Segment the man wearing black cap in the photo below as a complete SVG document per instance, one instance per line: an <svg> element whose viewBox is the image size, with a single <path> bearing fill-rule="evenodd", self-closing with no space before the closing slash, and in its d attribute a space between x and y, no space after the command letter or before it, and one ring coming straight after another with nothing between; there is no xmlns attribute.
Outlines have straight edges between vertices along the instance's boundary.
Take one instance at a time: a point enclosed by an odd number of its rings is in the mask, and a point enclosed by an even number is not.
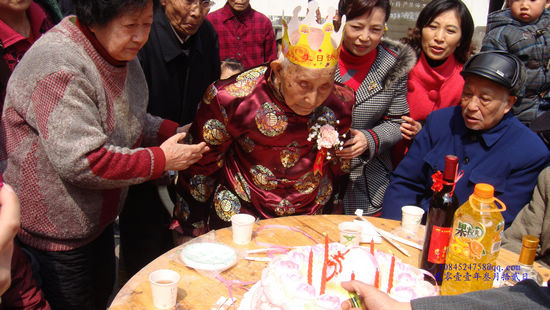
<svg viewBox="0 0 550 310"><path fill-rule="evenodd" d="M464 176L456 183L455 192L461 204L466 201L477 183L487 183L494 186L496 196L506 204L507 209L503 214L506 226L510 225L519 211L530 199L539 172L547 166L549 161L549 152L543 142L530 130L516 119L510 111L525 81L525 69L517 57L504 52L489 51L472 56L464 66L462 72L465 82L460 106L433 111L428 117L425 126L416 137L408 153L394 172L383 203L383 217L397 219L401 219L401 207L405 205L418 205L427 211L431 196L432 176L436 171L444 169L444 157L448 154L456 155L460 158L459 169L464 171Z"/></svg>

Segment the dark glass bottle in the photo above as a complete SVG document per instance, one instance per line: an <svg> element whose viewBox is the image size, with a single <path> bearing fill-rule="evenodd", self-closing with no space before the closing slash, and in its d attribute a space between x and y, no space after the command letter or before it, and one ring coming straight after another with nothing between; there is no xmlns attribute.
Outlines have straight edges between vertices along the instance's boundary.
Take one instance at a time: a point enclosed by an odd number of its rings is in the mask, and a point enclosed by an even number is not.
<svg viewBox="0 0 550 310"><path fill-rule="evenodd" d="M458 157L448 154L445 158L445 168L440 186L434 185L432 188L434 192L430 204L426 225L426 232L421 263L421 268L431 273L435 277L438 284L441 284L444 268L446 254L451 235L454 215L456 210L459 206L459 202L454 192L454 186L458 163Z"/></svg>

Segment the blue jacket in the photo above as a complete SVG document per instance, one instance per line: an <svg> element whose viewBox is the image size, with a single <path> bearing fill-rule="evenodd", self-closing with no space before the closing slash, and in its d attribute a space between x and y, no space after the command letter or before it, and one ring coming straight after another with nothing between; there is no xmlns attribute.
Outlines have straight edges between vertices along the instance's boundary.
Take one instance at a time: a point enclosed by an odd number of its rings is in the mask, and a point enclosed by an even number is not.
<svg viewBox="0 0 550 310"><path fill-rule="evenodd" d="M487 183L495 186L495 195L506 204L507 209L503 214L506 224L509 225L524 205L529 202L540 171L549 164L549 152L543 142L531 131L514 117L511 112L507 113L498 125L485 132L473 132L465 127L461 113L463 109L459 106L434 111L428 117L425 126L416 137L406 156L394 172L383 202L383 217L401 220L401 207L405 205L418 205L428 212L432 191L432 174L438 170L444 170L444 157L450 153L459 157L459 171L464 170L464 175L454 189L460 204L464 203L473 192L476 183Z"/></svg>

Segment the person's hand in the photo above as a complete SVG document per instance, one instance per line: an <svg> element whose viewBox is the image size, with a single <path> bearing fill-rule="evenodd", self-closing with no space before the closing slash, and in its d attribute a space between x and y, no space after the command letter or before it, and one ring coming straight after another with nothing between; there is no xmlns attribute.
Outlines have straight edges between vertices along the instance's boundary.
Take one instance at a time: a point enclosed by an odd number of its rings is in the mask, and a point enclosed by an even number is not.
<svg viewBox="0 0 550 310"><path fill-rule="evenodd" d="M361 155L368 149L368 144L367 140L365 136L361 131L354 129L350 129L350 134L353 136L344 143L344 147L342 150L336 151L336 155L344 159L352 159Z"/></svg>
<svg viewBox="0 0 550 310"><path fill-rule="evenodd" d="M20 204L16 194L10 185L4 184L0 191L0 295L4 293L9 287L11 283L11 262L13 253L14 239L20 227Z"/></svg>
<svg viewBox="0 0 550 310"><path fill-rule="evenodd" d="M422 128L422 124L419 122L408 116L404 116L400 117L406 122L401 123L401 124L400 128L402 137L407 140L412 140L418 133Z"/></svg>
<svg viewBox="0 0 550 310"><path fill-rule="evenodd" d="M19 200L15 192L11 186L4 183L0 191L0 251L3 251L5 245L12 241L18 232L20 227L20 205Z"/></svg>
<svg viewBox="0 0 550 310"><path fill-rule="evenodd" d="M198 144L180 144L179 141L183 140L187 133L178 133L168 139L163 143L160 146L165 155L166 159L165 171L170 170L184 170L201 159L204 153L208 151L209 149L204 141Z"/></svg>
<svg viewBox="0 0 550 310"><path fill-rule="evenodd" d="M351 292L354 292L358 294L363 304L367 310L412 310L410 303L402 303L395 300L388 295L379 290L373 286L369 285L357 280L342 282L341 284L343 288ZM353 309L359 309L357 308L352 308L350 300L345 300L340 307L344 310Z"/></svg>

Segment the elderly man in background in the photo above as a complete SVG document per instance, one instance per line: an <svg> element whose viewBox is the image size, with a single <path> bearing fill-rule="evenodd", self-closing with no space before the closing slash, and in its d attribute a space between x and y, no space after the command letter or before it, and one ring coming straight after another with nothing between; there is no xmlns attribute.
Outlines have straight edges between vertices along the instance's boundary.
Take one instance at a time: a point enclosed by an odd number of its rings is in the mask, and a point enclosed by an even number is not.
<svg viewBox="0 0 550 310"><path fill-rule="evenodd" d="M149 39L138 55L146 79L149 92L149 103L146 109L149 113L178 123L182 126L190 123L193 119L202 96L209 85L220 77L220 65L218 40L216 32L211 24L205 18L213 3L209 0L162 0L155 4L154 17ZM151 261L173 247L174 243L170 229L171 216L160 197L163 190L166 195L165 178L158 180L147 182L130 187L125 206L119 218L121 247L125 270L130 277Z"/></svg>
<svg viewBox="0 0 550 310"><path fill-rule="evenodd" d="M461 204L466 201L477 183L487 183L494 186L496 196L506 204L507 209L503 214L506 226L510 225L520 210L530 199L539 172L548 165L549 151L539 137L518 121L510 111L525 81L525 70L519 58L505 52L493 51L473 55L464 66L461 73L465 80L460 106L443 109L430 113L425 126L416 137L409 151L393 175L383 203L383 218L401 219L401 207L405 205L418 205L427 211L432 193L430 189L432 185L431 177L436 171L444 169L444 159L447 154L457 155L460 160L459 169L464 171L464 176L456 183L455 192Z"/></svg>
<svg viewBox="0 0 550 310"><path fill-rule="evenodd" d="M341 39L341 32L335 33L331 22L321 25L315 24L313 15L304 20L314 21L312 25L301 24L295 9L293 18L285 29L283 41L284 56L266 66L260 66L228 79L217 82L207 90L189 133L193 143L204 141L211 149L199 162L183 172L180 178L186 205L191 210L184 210L181 221L185 231L196 235L206 230L228 226L232 215L239 213L248 213L260 218L267 218L297 214L330 213L341 207L342 192L336 179L349 169L349 163L336 158L334 151L340 148L351 123L351 114L355 98L352 90L333 81Z"/></svg>
<svg viewBox="0 0 550 310"><path fill-rule="evenodd" d="M207 16L208 20L212 23L218 34L220 43L220 59L234 58L240 61L246 69L254 67L277 58L277 51L275 41L275 37L271 21L264 15L251 8L250 4L250 0L228 0L224 7L211 13Z"/></svg>
<svg viewBox="0 0 550 310"><path fill-rule="evenodd" d="M41 37L27 52L12 74L7 91L1 126L2 164L6 166L4 177L14 188L21 202L21 229L18 235L21 245L36 258L45 296L53 309L106 309L116 276L113 223L121 209L129 186L160 177L165 171L184 169L198 160L208 148L204 143L197 145L186 145L178 143L186 134L176 134L178 124L146 113L148 98L146 81L136 56L147 40L153 17L153 0L74 0L76 16L69 16Z"/></svg>

